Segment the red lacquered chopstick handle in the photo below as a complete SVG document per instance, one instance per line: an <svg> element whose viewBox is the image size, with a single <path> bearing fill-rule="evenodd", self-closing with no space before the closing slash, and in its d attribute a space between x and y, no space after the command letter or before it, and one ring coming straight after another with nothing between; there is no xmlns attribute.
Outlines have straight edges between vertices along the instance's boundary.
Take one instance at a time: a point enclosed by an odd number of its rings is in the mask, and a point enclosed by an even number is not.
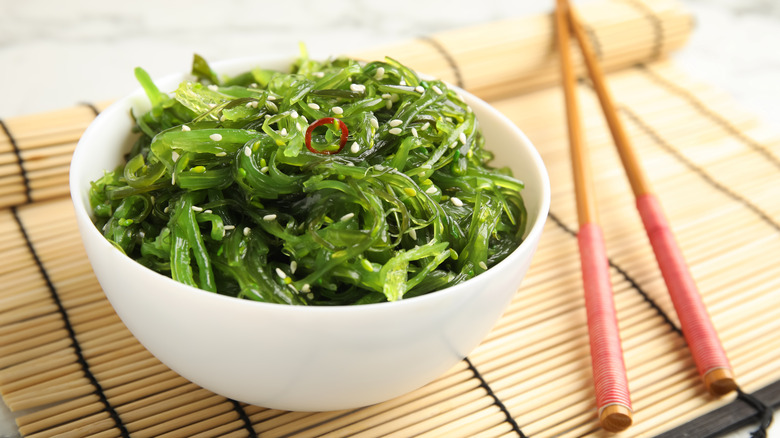
<svg viewBox="0 0 780 438"><path fill-rule="evenodd" d="M587 223L581 226L577 236L580 252L588 327L597 406L602 427L610 431L618 431L626 429L632 423L632 410L625 367L619 334L610 276L603 235L600 227L594 223Z"/></svg>
<svg viewBox="0 0 780 438"><path fill-rule="evenodd" d="M715 395L722 395L736 389L734 374L685 260L670 228L656 196L652 192L637 197L636 203L671 298L680 322L685 339L691 351L698 370L703 379L708 390Z"/></svg>

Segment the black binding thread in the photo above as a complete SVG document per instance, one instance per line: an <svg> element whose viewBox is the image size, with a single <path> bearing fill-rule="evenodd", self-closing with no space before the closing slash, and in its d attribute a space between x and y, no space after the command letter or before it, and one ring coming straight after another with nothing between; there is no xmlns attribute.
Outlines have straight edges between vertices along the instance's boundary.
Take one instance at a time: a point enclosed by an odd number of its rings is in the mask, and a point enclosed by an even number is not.
<svg viewBox="0 0 780 438"><path fill-rule="evenodd" d="M660 146L697 174L715 188L740 203L760 217L764 221L778 231L780 231L780 225L766 213L758 207L743 197L716 180L703 169L684 156L681 152L672 146L667 142L654 130L637 116L634 112L622 105L618 105L618 110L627 116L641 129Z"/></svg>
<svg viewBox="0 0 780 438"><path fill-rule="evenodd" d="M255 438L258 436L256 432L253 427L253 425L246 412L238 401L231 399L227 399L232 403L234 411L236 412L243 423L244 424L244 428L248 433L251 438Z"/></svg>
<svg viewBox="0 0 780 438"><path fill-rule="evenodd" d="M604 57L604 52L603 47L598 35L593 27L584 23L580 23L583 29L587 35L590 42L590 46L592 47L597 60L602 61Z"/></svg>
<svg viewBox="0 0 780 438"><path fill-rule="evenodd" d="M759 399L751 394L745 393L739 386L737 389L737 398L754 408L757 412L756 416L759 421L759 426L755 431L751 432L751 438L766 438L768 429L773 421L773 410L765 404Z"/></svg>
<svg viewBox="0 0 780 438"><path fill-rule="evenodd" d="M673 83L654 71L644 64L640 64L636 66L638 70L646 75L658 84L688 101L695 108L740 141L762 155L780 169L780 158L774 155L758 142L749 137L740 131L725 118L711 109L687 90L681 86Z"/></svg>
<svg viewBox="0 0 780 438"><path fill-rule="evenodd" d="M26 203L32 202L32 199L30 181L24 166L24 161L21 155L21 151L14 137L7 126L1 118L0 120L0 126L9 140L17 160L24 186L25 191Z"/></svg>
<svg viewBox="0 0 780 438"><path fill-rule="evenodd" d="M114 422L122 437L129 438L130 434L121 420L119 415L110 404L101 385L91 371L78 342L76 335L65 308L57 292L55 287L34 247L32 242L19 216L17 208L15 206L11 208L15 220L19 228L27 246L50 292L52 298L55 303L71 340L71 345L77 358L77 362L81 367L84 375L95 389L94 394L98 396L100 401L104 407L104 411L107 412Z"/></svg>
<svg viewBox="0 0 780 438"><path fill-rule="evenodd" d="M85 106L92 110L96 117L101 114L99 110L95 105L90 102L81 102L81 105Z"/></svg>
<svg viewBox="0 0 780 438"><path fill-rule="evenodd" d="M428 36L424 36L419 38L421 40L431 45L443 56L455 75L455 85L461 88L466 89L461 71L457 63L454 58L446 49L441 43L432 37Z"/></svg>
<svg viewBox="0 0 780 438"><path fill-rule="evenodd" d="M506 407L497 396L481 374L467 356L464 360L466 362L467 366L472 372L475 378L479 380L480 384L479 386L484 389L493 400L494 405L498 407L505 416L505 421L511 425L513 431L517 433L522 438L528 438L521 430L519 426Z"/></svg>
<svg viewBox="0 0 780 438"><path fill-rule="evenodd" d="M635 9L639 10L650 23L654 32L654 42L651 54L651 60L655 60L660 58L662 54L662 50L665 42L665 34L663 24L658 15L644 2L640 0L621 0L625 3L632 5Z"/></svg>

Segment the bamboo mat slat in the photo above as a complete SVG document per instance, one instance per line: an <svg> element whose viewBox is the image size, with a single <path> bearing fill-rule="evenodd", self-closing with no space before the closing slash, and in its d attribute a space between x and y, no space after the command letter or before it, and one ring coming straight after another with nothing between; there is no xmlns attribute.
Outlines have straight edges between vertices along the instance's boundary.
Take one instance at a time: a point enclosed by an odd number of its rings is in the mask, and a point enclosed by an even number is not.
<svg viewBox="0 0 780 438"><path fill-rule="evenodd" d="M543 437L610 436L599 429L593 391L576 234L576 211L567 150L562 90L551 85L558 79L549 17L534 17L444 33L363 54L367 57L390 55L415 68L461 84L484 97L522 128L540 151L550 173L553 192L550 216L528 275L505 314L476 350L433 383L393 400L356 410L315 413L284 412L238 403L198 387L166 368L136 341L111 309L90 269L77 232L66 184L68 156L82 131L104 105L79 107L48 114L7 120L3 124L12 137L0 137L0 227L6 237L0 244L0 254L6 262L0 273L0 389L4 401L18 415L18 427L24 436L270 436L331 437L354 436ZM780 250L780 133L739 109L723 93L677 71L672 64L658 59L684 42L690 30L690 17L673 1L610 0L596 3L581 11L605 65L617 106L671 223L743 389L780 404L780 308L778 255ZM735 423L754 414L733 396L717 400L705 393L681 333L677 319L635 209L632 195L591 87L585 81L578 86L606 242L630 388L635 409L635 424L620 436L674 435L677 427L693 427L716 412ZM500 68L488 76L485 71L490 59Z"/></svg>

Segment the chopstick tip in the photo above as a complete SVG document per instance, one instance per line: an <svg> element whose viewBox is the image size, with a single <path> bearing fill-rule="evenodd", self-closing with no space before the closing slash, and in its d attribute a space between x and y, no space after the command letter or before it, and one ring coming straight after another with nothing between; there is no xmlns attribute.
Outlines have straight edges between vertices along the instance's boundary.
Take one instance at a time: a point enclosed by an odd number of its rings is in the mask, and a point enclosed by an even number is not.
<svg viewBox="0 0 780 438"><path fill-rule="evenodd" d="M620 432L625 430L630 427L633 421L633 411L628 407L621 404L613 404L607 406L602 409L599 416L600 423L603 429L612 432Z"/></svg>
<svg viewBox="0 0 780 438"><path fill-rule="evenodd" d="M726 395L735 390L737 387L734 374L732 370L728 368L715 368L704 374L704 382L707 389L712 395L719 396Z"/></svg>

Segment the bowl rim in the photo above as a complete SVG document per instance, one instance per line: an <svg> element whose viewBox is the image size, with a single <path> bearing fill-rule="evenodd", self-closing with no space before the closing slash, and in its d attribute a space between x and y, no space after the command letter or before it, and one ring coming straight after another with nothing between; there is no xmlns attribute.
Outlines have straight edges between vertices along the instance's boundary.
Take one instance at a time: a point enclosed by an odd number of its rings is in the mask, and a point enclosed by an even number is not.
<svg viewBox="0 0 780 438"><path fill-rule="evenodd" d="M422 295L401 300L360 305L304 306L265 302L238 298L207 291L175 281L171 278L143 266L125 254L120 254L136 267L160 278L165 284L175 288L184 288L207 299L221 300L225 305L248 306L278 310L284 312L357 312L380 311L384 309L403 309L410 306L425 306L432 302L443 300L446 296L456 294L460 290L467 289L480 277L491 272L496 272L496 268L509 269L509 264L516 263L523 253L536 250L528 247L537 243L542 232L549 213L551 198L551 191L548 171L537 149L522 130L505 115L485 101L464 89L445 81L450 88L461 94L472 108L479 107L479 112L489 113L516 134L527 151L534 166L539 173L540 193L538 213L528 229L521 244L506 257L483 274L471 278L462 283ZM82 187L79 178L74 178L75 172L81 172L80 164L83 160L84 151L94 132L107 119L123 115L127 116L127 109L135 107L136 99L148 100L142 87L138 86L135 90L113 103L99 114L87 128L79 140L74 150L69 171L69 182L70 194L75 210L75 215L84 218L94 225L87 231L109 251L119 251L95 228L86 200L86 194L80 192L87 187ZM273 56L252 56L226 59L210 63L211 68L219 73L240 68L250 68L256 65L272 64L275 69L277 65L290 64L297 57L277 55ZM177 84L187 77L189 73L172 73L152 80L156 85L173 83ZM423 79L430 79L435 77L421 72L417 72Z"/></svg>

